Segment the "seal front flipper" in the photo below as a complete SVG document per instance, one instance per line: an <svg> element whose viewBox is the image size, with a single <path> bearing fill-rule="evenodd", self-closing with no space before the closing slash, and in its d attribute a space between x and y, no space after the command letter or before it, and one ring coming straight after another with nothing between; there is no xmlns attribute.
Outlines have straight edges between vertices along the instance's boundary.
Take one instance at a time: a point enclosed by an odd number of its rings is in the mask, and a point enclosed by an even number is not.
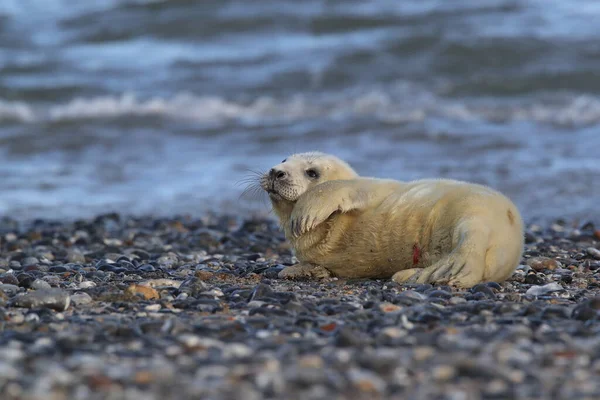
<svg viewBox="0 0 600 400"><path fill-rule="evenodd" d="M298 237L314 228L325 221L335 212L339 212L343 213L363 208L367 205L369 199L368 192L364 190L364 186L359 185L353 180L339 180L337 181L331 181L320 184L304 194L299 198L292 211L290 219L290 232L296 237Z"/></svg>

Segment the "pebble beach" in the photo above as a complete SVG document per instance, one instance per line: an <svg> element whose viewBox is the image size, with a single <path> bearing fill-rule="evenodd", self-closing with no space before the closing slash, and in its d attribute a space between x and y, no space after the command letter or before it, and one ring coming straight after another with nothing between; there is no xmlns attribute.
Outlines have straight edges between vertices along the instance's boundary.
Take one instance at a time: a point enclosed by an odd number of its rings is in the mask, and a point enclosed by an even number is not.
<svg viewBox="0 0 600 400"><path fill-rule="evenodd" d="M507 282L479 284L468 291L447 286L401 285L385 280L285 281L277 278L278 271L295 261L288 243L273 220L208 214L203 217L130 217L107 214L72 222L0 220L0 395L1 399L245 399L543 399L591 399L600 398L600 242L600 230L592 223L557 222L528 226L522 264Z"/></svg>

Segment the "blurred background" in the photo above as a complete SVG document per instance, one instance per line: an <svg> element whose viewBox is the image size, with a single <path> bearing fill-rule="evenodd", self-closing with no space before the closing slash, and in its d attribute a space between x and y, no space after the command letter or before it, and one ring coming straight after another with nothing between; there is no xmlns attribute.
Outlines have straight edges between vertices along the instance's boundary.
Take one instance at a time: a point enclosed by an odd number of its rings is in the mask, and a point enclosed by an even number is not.
<svg viewBox="0 0 600 400"><path fill-rule="evenodd" d="M426 177L450 177L488 184L513 197L527 219L600 219L600 3L596 0L403 0L352 1L98 0L0 0L0 216L73 218L111 211L140 214L151 213L167 215L224 210L231 213L268 210L264 203L239 198L248 169L265 170L292 152L320 150L345 158L363 175L409 180Z"/></svg>

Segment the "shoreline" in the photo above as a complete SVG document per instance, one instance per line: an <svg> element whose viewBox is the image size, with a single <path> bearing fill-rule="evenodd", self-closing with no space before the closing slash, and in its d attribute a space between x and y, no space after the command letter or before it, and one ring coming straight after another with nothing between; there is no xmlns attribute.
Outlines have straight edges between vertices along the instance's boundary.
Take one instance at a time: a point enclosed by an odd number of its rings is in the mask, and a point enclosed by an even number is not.
<svg viewBox="0 0 600 400"><path fill-rule="evenodd" d="M274 221L268 218L247 218L211 213L201 217L127 217L112 213L68 222L38 220L18 221L0 217L0 372L0 392L2 399L156 399L363 398L592 398L600 396L600 339L600 226L570 222L528 225L523 263L507 282L480 284L469 290L427 285L400 285L387 280L342 280L293 282L276 279L278 270L293 263L292 252Z"/></svg>

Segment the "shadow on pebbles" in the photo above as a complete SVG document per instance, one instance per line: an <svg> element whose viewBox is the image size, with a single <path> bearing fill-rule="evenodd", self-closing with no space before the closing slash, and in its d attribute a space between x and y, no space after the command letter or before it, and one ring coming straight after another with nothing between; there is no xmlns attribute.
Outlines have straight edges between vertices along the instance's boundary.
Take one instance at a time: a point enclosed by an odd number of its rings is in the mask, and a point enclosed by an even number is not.
<svg viewBox="0 0 600 400"><path fill-rule="evenodd" d="M267 220L244 220L214 214L201 219L128 218L109 213L90 220L68 222L0 220L0 399L266 399L359 399L600 398L600 231L590 223L583 226L562 223L528 227L526 249L521 265L508 282L481 284L469 290L425 285L399 285L386 280L332 280L317 282L292 282L277 279L278 270L293 263L292 252L274 223Z"/></svg>

